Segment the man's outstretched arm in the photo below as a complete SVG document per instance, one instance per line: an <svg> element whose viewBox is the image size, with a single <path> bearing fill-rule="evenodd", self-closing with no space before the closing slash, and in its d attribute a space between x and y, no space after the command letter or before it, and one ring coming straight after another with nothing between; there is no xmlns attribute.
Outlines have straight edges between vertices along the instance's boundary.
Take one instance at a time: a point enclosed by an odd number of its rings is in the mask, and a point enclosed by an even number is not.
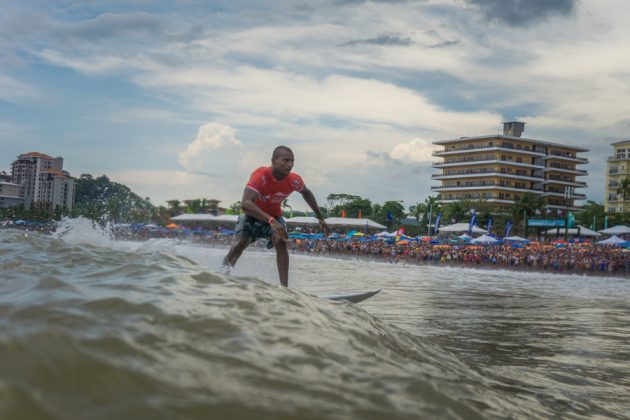
<svg viewBox="0 0 630 420"><path fill-rule="evenodd" d="M253 189L246 187L244 190L241 202L241 206L245 213L261 221L269 222L274 232L276 232L279 238L283 240L287 240L287 234L284 226L280 223L272 216L268 214L256 205L255 201L259 194Z"/></svg>
<svg viewBox="0 0 630 420"><path fill-rule="evenodd" d="M325 235L328 236L329 234L329 229L325 221L314 196L311 190L304 186L301 192L302 195L307 204L310 206L314 213L316 218L318 219L321 227L324 231Z"/></svg>

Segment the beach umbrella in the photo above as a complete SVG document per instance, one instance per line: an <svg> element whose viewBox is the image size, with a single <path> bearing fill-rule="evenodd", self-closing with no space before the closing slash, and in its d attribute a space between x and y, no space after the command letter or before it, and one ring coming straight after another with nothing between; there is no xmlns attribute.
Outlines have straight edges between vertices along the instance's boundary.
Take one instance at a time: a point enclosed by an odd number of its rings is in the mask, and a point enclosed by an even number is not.
<svg viewBox="0 0 630 420"><path fill-rule="evenodd" d="M461 234L463 235L458 236L458 239L464 240L468 240L472 239L472 237L466 234Z"/></svg>
<svg viewBox="0 0 630 420"><path fill-rule="evenodd" d="M180 228L180 226L174 223L171 223L167 225L164 227L171 229L176 229Z"/></svg>

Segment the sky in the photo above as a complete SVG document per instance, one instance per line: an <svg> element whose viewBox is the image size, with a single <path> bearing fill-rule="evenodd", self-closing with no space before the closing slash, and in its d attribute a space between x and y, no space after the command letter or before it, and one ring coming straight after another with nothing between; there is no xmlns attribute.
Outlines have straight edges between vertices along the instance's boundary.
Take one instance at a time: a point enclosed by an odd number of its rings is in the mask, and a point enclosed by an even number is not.
<svg viewBox="0 0 630 420"><path fill-rule="evenodd" d="M7 170L18 154L34 151L64 157L64 168L77 178L80 174L106 175L160 206L173 199L215 198L226 207L240 199L248 177L256 167L269 165L272 149L279 144L293 148L296 170L323 206L329 193L356 194L377 203L401 199L405 207L424 201L438 181L431 181L434 141L460 137L501 133L503 121L525 121L525 137L589 148L584 190L589 200L603 201L606 160L612 153L611 143L630 138L630 24L630 2L623 0L314 0L170 1L126 0L122 1L0 0L0 170ZM293 209L308 209L298 193L288 200Z"/></svg>

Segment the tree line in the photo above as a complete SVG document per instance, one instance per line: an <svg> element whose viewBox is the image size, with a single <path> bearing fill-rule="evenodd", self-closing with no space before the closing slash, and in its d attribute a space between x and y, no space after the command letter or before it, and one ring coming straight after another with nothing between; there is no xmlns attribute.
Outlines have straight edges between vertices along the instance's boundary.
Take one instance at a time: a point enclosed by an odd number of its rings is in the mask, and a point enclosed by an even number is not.
<svg viewBox="0 0 630 420"><path fill-rule="evenodd" d="M560 217L556 210L550 211L544 197L528 192L519 196L509 211L501 210L500 205L482 200L464 200L443 205L439 203L436 195L405 208L400 200L391 200L377 204L368 198L346 193L330 193L326 199L327 206L320 207L324 217L368 218L386 226L391 230L405 227L407 234L428 234L430 225L434 225L436 218L439 214L443 225L460 222L469 222L474 211L478 227L486 228L491 221L493 232L502 235L508 222L512 225L512 233L525 233L527 220L534 218L539 219L567 218L566 210ZM132 192L129 187L112 181L105 175L94 177L90 174L83 174L75 180L75 204L72 210L57 208L52 211L41 209L26 209L22 206L0 208L0 217L44 222L59 219L64 216L88 218L99 222L136 223L142 222L147 223L167 224L172 217L185 213L203 213L216 214L220 211L219 200L201 198L185 200L168 200L166 206L153 206L148 197L143 198ZM630 212L606 214L603 204L588 200L581 211L575 214L575 223L600 231L605 225L630 224ZM309 213L294 211L286 199L282 204L284 217L305 216ZM626 178L620 184L617 192L626 200L630 200L630 180ZM239 214L241 205L238 201L227 207L227 214Z"/></svg>

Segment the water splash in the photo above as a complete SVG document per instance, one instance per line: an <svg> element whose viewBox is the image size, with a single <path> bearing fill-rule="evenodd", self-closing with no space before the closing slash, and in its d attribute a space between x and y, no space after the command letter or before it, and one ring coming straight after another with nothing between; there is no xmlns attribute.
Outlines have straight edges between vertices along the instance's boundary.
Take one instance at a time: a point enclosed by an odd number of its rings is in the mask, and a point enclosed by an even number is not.
<svg viewBox="0 0 630 420"><path fill-rule="evenodd" d="M111 224L107 223L103 226L89 219L81 217L77 218L64 217L57 224L55 232L53 232L53 237L64 240L69 243L80 244L86 244L100 246L114 242L114 239Z"/></svg>

